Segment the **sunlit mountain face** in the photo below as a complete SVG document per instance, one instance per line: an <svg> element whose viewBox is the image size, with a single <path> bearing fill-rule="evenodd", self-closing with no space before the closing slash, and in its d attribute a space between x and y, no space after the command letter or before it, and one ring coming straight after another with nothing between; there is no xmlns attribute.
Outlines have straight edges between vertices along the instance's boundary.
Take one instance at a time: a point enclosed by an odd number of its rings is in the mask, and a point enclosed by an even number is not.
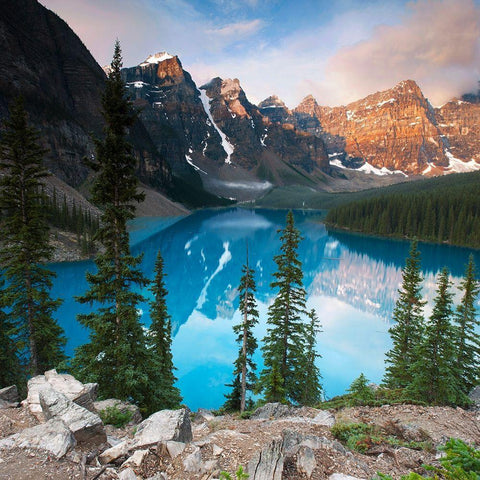
<svg viewBox="0 0 480 480"><path fill-rule="evenodd" d="M131 241L134 254L143 254L143 269L148 278L153 278L153 269L158 249L164 256L169 309L175 335L172 346L178 381L185 403L193 409L200 407L217 408L223 403L237 351L232 326L240 321L237 289L248 246L248 262L256 271L257 295L260 317L255 336L260 340L265 336L268 307L276 293L270 286L276 266L273 257L279 253L280 242L278 230L284 227L286 211L236 209L206 210L183 218L171 219L138 219L131 226ZM322 324L322 332L318 334L319 363L326 395L330 397L342 393L362 371L371 381L380 382L384 368L384 354L390 345L388 330L401 279L401 273L409 248L409 243L327 231L316 214L297 211L294 217L303 237L299 247L299 256L302 261L309 308L315 308ZM72 296L82 294L87 288L83 273L94 268L91 262L54 264L57 275L53 294L66 299L57 316L68 336L68 353L88 339L88 332L75 321L75 314L88 311L89 307L75 302ZM436 245L421 244L425 297L429 302L424 311L429 315L435 291L436 274L445 265L451 270L453 283L459 284L470 250ZM138 306L142 321L148 326L150 291L143 289L147 302ZM262 366L261 354L258 350L256 357L260 370ZM480 255L475 251L476 261L480 265Z"/></svg>

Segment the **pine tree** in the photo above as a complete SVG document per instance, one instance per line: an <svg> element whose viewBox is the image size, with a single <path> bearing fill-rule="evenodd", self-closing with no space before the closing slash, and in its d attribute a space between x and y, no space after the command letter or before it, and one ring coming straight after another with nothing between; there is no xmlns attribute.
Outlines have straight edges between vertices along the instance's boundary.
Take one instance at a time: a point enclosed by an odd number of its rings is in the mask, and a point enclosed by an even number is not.
<svg viewBox="0 0 480 480"><path fill-rule="evenodd" d="M413 379L407 390L413 398L435 404L453 404L462 403L465 399L458 386L459 372L456 367L455 356L455 330L451 321L453 314L453 294L449 289L450 285L448 268L444 268L438 276L436 295L432 313L426 325L424 337L420 345L417 349L417 358L411 369Z"/></svg>
<svg viewBox="0 0 480 480"><path fill-rule="evenodd" d="M141 257L131 256L126 223L134 217L135 203L143 200L144 194L137 192L137 179L135 175L136 162L126 136L136 117L128 100L126 89L121 77L122 60L120 46L117 40L110 71L102 99L102 113L105 121L104 138L96 141L96 156L88 164L97 174L91 191L93 202L102 209L101 224L96 237L103 246L103 251L95 257L97 273L86 273L90 289L78 301L82 303L99 305L96 311L78 316L78 320L90 330L90 342L77 348L73 365L77 375L82 379L99 383L101 396L130 400L143 406L149 394L148 374L151 370L151 355L148 351L146 335L140 322L137 305L144 297L132 289L148 285L147 281L140 269Z"/></svg>
<svg viewBox="0 0 480 480"><path fill-rule="evenodd" d="M13 325L9 317L5 312L5 304L3 292L0 289L0 389L20 382L21 378L19 360L17 354L17 350L13 335ZM3 290L4 282L2 278L0 286Z"/></svg>
<svg viewBox="0 0 480 480"><path fill-rule="evenodd" d="M281 253L274 258L277 265L277 270L274 274L275 280L271 283L271 287L279 289L278 293L269 309L267 334L263 340L264 344L262 348L265 368L261 373L259 386L263 390L266 401L275 401L300 403L302 399L304 378L303 372L307 364L306 352L306 328L301 317L307 315L306 308L306 293L303 287L303 273L297 251L298 246L301 239L299 231L295 228L293 214L291 210L287 215L285 229L279 230L281 242Z"/></svg>
<svg viewBox="0 0 480 480"><path fill-rule="evenodd" d="M18 99L12 106L10 119L5 122L5 129L0 146L0 166L2 174L0 182L0 206L4 213L2 225L2 244L0 250L0 261L7 284L3 291L3 303L9 307L8 320L4 324L13 326L11 333L15 339L17 351L27 375L37 375L56 366L66 358L63 351L66 341L61 328L51 316L58 307L61 301L52 299L49 294L54 273L45 266L52 254L52 248L49 244L49 228L46 220L42 190L43 182L48 173L42 165L44 150L39 143L38 133L28 125L27 118L22 99Z"/></svg>
<svg viewBox="0 0 480 480"><path fill-rule="evenodd" d="M255 270L249 267L248 258L248 248L246 263L242 269L242 275L239 288L240 304L239 308L241 313L242 320L240 324L234 326L233 330L237 337L237 342L240 346L238 356L234 364L235 368L233 373L235 381L231 384L232 390L227 397L227 401L224 406L228 410L239 410L242 414L247 406L246 392L252 390L257 380L255 373L256 366L252 359L252 357L258 345L252 331L253 327L258 323L259 316L254 295L256 291L256 287L254 278ZM233 408L238 405L239 408Z"/></svg>
<svg viewBox="0 0 480 480"><path fill-rule="evenodd" d="M151 324L149 330L149 341L150 351L154 356L154 370L150 376L150 381L156 388L151 410L157 410L178 407L182 399L179 390L174 384L177 380L174 374L174 367L171 349L172 338L171 337L171 318L167 311L166 298L168 293L164 283L163 260L160 250L157 255L155 266L155 276L151 286L151 290L154 296L154 300L150 303L150 310Z"/></svg>
<svg viewBox="0 0 480 480"><path fill-rule="evenodd" d="M480 323L476 317L475 301L480 291L480 285L475 275L475 266L473 255L470 255L464 278L459 287L463 294L460 304L458 305L455 317L456 327L456 347L457 369L462 372L460 378L460 387L465 394L468 394L473 387L478 384L480 363L480 341L476 332L476 328Z"/></svg>
<svg viewBox="0 0 480 480"><path fill-rule="evenodd" d="M316 350L316 335L321 332L320 326L317 315L313 308L308 315L310 321L306 325L306 339L305 343L306 349L305 351L306 361L305 367L303 371L302 394L299 402L303 405L313 406L322 400L322 388L320 382L320 371L315 362L317 358L321 357Z"/></svg>
<svg viewBox="0 0 480 480"><path fill-rule="evenodd" d="M369 381L366 377L362 372L359 377L355 379L347 390L347 391L352 397L351 405L364 405L370 403L374 398L374 394L372 390L369 385Z"/></svg>
<svg viewBox="0 0 480 480"><path fill-rule="evenodd" d="M422 337L424 320L423 313L423 307L426 302L422 300L421 292L423 279L420 268L420 254L417 247L417 240L411 242L409 255L402 273L402 284L393 314L393 319L396 323L389 329L393 344L391 350L385 354L387 366L384 381L385 385L391 388L405 388L412 382L411 366L415 360L415 353Z"/></svg>

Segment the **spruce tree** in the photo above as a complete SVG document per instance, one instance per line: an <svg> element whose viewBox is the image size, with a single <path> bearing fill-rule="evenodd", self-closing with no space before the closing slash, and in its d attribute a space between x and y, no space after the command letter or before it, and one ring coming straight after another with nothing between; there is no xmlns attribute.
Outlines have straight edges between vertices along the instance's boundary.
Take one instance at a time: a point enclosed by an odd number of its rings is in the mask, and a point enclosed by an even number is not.
<svg viewBox="0 0 480 480"><path fill-rule="evenodd" d="M242 268L243 274L240 281L239 289L240 301L241 323L233 327L233 331L237 336L237 342L240 346L238 356L234 363L235 367L233 374L234 380L231 391L224 406L228 410L239 410L241 413L245 411L247 403L246 395L248 391L253 389L257 379L255 372L256 366L252 359L254 353L257 347L257 342L253 334L252 328L258 323L259 314L257 309L255 297L256 287L254 278L255 270L249 267L248 258L248 248L246 264Z"/></svg>
<svg viewBox="0 0 480 480"><path fill-rule="evenodd" d="M417 358L411 369L413 379L407 390L413 398L435 404L450 404L463 403L465 398L458 386L459 373L455 360L455 330L452 324L453 308L453 294L449 289L451 285L447 268L445 267L438 276L436 295L432 313L426 325L424 337L417 350Z"/></svg>
<svg viewBox="0 0 480 480"><path fill-rule="evenodd" d="M317 315L313 308L308 314L309 320L305 327L306 332L305 347L305 354L306 360L305 367L303 371L302 394L299 402L303 405L313 406L322 400L322 388L320 382L320 371L315 362L317 358L322 357L317 353L316 346L316 336L321 330Z"/></svg>
<svg viewBox="0 0 480 480"><path fill-rule="evenodd" d="M172 329L171 318L167 311L166 298L168 293L164 283L163 260L160 250L157 255L155 266L155 275L151 288L154 298L150 305L150 310L151 324L149 330L149 350L154 356L153 361L154 370L150 376L151 383L155 388L154 397L151 401L151 410L158 410L178 407L182 399L179 390L174 384L177 380L174 374L174 367L171 346L172 341L171 334Z"/></svg>
<svg viewBox="0 0 480 480"><path fill-rule="evenodd" d="M287 215L285 229L279 230L281 242L281 253L273 258L277 265L277 270L274 274L275 279L271 284L271 288L278 288L278 292L272 304L269 308L267 333L263 340L264 344L262 348L265 369L261 372L259 386L263 390L266 401L290 401L294 403L301 403L303 394L303 372L307 364L306 351L306 326L301 317L307 316L306 305L306 294L303 284L303 275L301 262L298 258L297 248L301 239L299 231L295 227L293 214L291 210Z"/></svg>
<svg viewBox="0 0 480 480"><path fill-rule="evenodd" d="M135 171L136 161L126 137L136 117L121 77L122 60L120 46L117 40L115 50L102 101L102 113L105 121L104 138L96 141L96 156L87 164L97 173L91 192L93 201L102 211L99 230L96 237L104 247L94 260L98 271L86 275L90 288L78 301L95 307L97 311L77 316L78 320L90 330L90 342L77 348L73 365L77 375L85 381L98 382L101 396L132 400L144 407L149 393L148 374L151 370L151 356L147 347L147 339L140 321L137 305L144 297L133 290L149 284L140 269L141 256L131 256L126 222L134 217L135 204L143 200L144 194L138 192Z"/></svg>
<svg viewBox="0 0 480 480"><path fill-rule="evenodd" d="M411 243L409 255L402 273L402 288L398 291L399 297L394 308L393 317L395 323L389 330L393 345L390 351L386 353L386 361L387 365L384 381L385 385L390 388L405 388L411 383L412 379L411 367L415 360L416 350L422 338L424 321L423 308L426 302L422 300L421 292L423 279L421 274L420 257L417 241L415 240Z"/></svg>
<svg viewBox="0 0 480 480"><path fill-rule="evenodd" d="M3 322L3 328L9 329L8 325L12 326L11 333L14 337L18 355L27 375L37 375L56 366L65 359L64 348L66 341L62 329L52 316L61 301L50 298L50 293L54 273L45 266L52 254L52 248L49 244L49 227L45 216L46 210L43 206L46 202L42 190L44 179L49 175L42 163L45 150L41 147L37 131L29 126L22 99L18 99L12 106L10 118L5 124L5 128L0 145L0 166L2 175L0 181L0 207L3 211L2 232L2 243L0 249L0 261L6 282L3 292L3 303L8 306L8 319Z"/></svg>
<svg viewBox="0 0 480 480"><path fill-rule="evenodd" d="M473 255L470 255L464 278L459 287L463 294L461 301L457 308L455 317L456 327L456 347L457 369L461 372L460 379L460 387L465 394L468 394L474 386L478 384L480 363L480 341L475 330L480 324L476 316L475 301L480 291L480 285L475 275L475 266Z"/></svg>
<svg viewBox="0 0 480 480"><path fill-rule="evenodd" d="M3 291L0 290L0 389L20 382L20 368L19 359L17 355L17 349L13 335L13 324L8 316L5 312L5 306ZM0 289L4 287L4 282L2 278L0 285Z"/></svg>

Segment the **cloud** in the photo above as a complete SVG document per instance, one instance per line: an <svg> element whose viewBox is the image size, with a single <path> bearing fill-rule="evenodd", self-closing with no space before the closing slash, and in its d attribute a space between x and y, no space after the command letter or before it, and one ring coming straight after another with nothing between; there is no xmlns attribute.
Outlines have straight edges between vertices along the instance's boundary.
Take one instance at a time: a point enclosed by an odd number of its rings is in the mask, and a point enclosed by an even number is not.
<svg viewBox="0 0 480 480"><path fill-rule="evenodd" d="M352 46L343 48L327 62L325 82L313 84L318 95L332 96L345 101L353 101L375 91L389 88L399 81L409 78L416 80L434 104L443 103L455 95L460 95L475 86L479 76L480 54L480 10L472 0L422 0L408 4L408 14L399 25L377 27L370 38Z"/></svg>
<svg viewBox="0 0 480 480"><path fill-rule="evenodd" d="M251 21L245 22L239 22L230 24L220 28L208 29L206 31L207 33L215 36L226 37L237 37L237 39L243 37L252 35L258 32L263 26L263 22L259 19L256 19Z"/></svg>

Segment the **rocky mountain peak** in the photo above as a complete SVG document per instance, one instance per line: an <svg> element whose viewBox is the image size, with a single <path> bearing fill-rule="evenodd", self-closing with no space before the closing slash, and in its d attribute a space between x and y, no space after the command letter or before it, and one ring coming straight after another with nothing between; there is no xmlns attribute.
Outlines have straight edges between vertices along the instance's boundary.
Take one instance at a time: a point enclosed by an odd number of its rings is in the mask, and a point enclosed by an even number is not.
<svg viewBox="0 0 480 480"><path fill-rule="evenodd" d="M150 64L157 64L163 61L173 58L174 56L170 54L165 51L161 52L159 52L152 55L150 55L139 65L142 66L146 66Z"/></svg>
<svg viewBox="0 0 480 480"><path fill-rule="evenodd" d="M284 102L276 95L272 95L267 98L258 104L259 109L266 108L283 108L287 109L287 108Z"/></svg>
<svg viewBox="0 0 480 480"><path fill-rule="evenodd" d="M250 114L248 112L252 106L248 100L237 78L233 79L221 79L219 76L200 88L205 90L210 98L215 98L225 106L230 116L243 118L244 117L250 118Z"/></svg>
<svg viewBox="0 0 480 480"><path fill-rule="evenodd" d="M310 94L305 97L295 109L295 112L308 114L313 115L318 106L317 100L313 97L314 96Z"/></svg>

